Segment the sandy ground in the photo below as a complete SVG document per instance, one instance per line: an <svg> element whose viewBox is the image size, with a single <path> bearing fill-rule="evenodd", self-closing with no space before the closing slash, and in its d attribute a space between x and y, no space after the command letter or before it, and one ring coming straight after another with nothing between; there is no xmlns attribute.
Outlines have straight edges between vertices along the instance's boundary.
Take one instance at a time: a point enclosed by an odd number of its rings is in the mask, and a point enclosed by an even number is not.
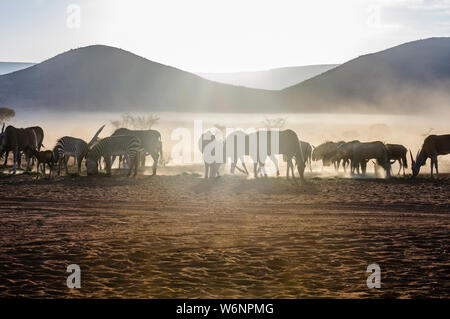
<svg viewBox="0 0 450 319"><path fill-rule="evenodd" d="M35 179L33 175L0 176L0 297L56 297L223 298L382 297L450 297L450 268L449 251L450 175L443 174L440 181L433 181L424 176L413 181L407 178L377 179L323 178L309 173L303 186L282 178L248 179L241 176L224 176L216 180L205 181L199 175L167 168L154 177L141 175L134 179L127 179L124 171L114 171L112 177L60 177L55 180ZM74 263L81 267L82 288L69 290L66 286L66 266ZM374 262L381 266L381 289L368 289L366 267Z"/></svg>

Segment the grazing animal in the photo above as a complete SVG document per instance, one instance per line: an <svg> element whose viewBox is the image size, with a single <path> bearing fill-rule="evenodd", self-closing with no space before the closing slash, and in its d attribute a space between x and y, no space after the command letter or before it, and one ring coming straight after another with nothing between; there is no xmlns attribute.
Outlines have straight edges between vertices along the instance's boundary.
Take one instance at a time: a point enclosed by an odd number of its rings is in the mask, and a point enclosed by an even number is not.
<svg viewBox="0 0 450 319"><path fill-rule="evenodd" d="M96 133L89 143L87 143L83 140L78 138L67 136L60 138L57 142L53 150L55 159L55 161L59 163L58 168L58 175L62 174L61 173L61 167L63 163L64 163L67 176L69 173L67 163L70 157L73 156L75 157L77 165L77 173L80 174L82 161L86 156L88 152L90 147L97 141L97 137L103 129L105 125L103 125Z"/></svg>
<svg viewBox="0 0 450 319"><path fill-rule="evenodd" d="M359 140L355 140L353 141L344 143L340 145L339 146L336 151L337 156L336 154L337 159L342 160L343 164L344 172L346 172L346 168L347 166L350 162L352 157L353 151L354 146L361 142ZM359 166L361 166L363 172L365 172L366 166L366 161L363 161L356 166L356 169L359 175Z"/></svg>
<svg viewBox="0 0 450 319"><path fill-rule="evenodd" d="M226 157L230 160L231 166L230 173L234 175L235 169L236 169L245 174L249 175L248 171L245 164L245 156L249 154L249 139L247 134L241 130L237 130L229 134L226 139ZM243 169L239 168L238 161L240 161Z"/></svg>
<svg viewBox="0 0 450 319"><path fill-rule="evenodd" d="M36 172L39 172L39 169L42 163L41 171L42 171L45 176L46 173L46 165L48 165L50 170L50 174L49 177L51 178L54 167L55 161L54 154L53 152L49 150L43 151L39 151L35 149L29 148L28 148L23 152L25 153L29 153L30 155L31 156L37 160Z"/></svg>
<svg viewBox="0 0 450 319"><path fill-rule="evenodd" d="M405 177L405 168L408 168L407 159L407 149L403 145L397 144L386 144L386 147L388 152L388 156L391 162L391 165L398 161L400 166L399 170L397 174L398 175L399 175L402 168L403 168L403 174Z"/></svg>
<svg viewBox="0 0 450 319"><path fill-rule="evenodd" d="M207 131L200 136L198 143L199 149L203 156L205 168L204 179L219 177L219 169L221 164L225 163L226 157L226 147L224 142L216 137L211 131Z"/></svg>
<svg viewBox="0 0 450 319"><path fill-rule="evenodd" d="M299 140L300 146L300 148L303 154L303 158L304 162L303 164L306 168L306 164L309 163L310 170L312 173L312 145L307 142Z"/></svg>
<svg viewBox="0 0 450 319"><path fill-rule="evenodd" d="M313 161L317 161L322 160L323 166L330 166L332 163L336 170L338 170L339 166L340 159L337 156L336 152L338 147L346 142L343 141L335 142L328 141L328 142L323 143L316 147L312 153L312 159Z"/></svg>
<svg viewBox="0 0 450 319"><path fill-rule="evenodd" d="M353 146L351 162L352 174L353 174L355 169L360 163L365 162L371 159L375 159L377 164L381 166L385 169L386 175L389 179L391 167L390 162L388 155L386 146L381 141L374 141L376 142L360 143L355 143ZM365 174L365 168L362 173Z"/></svg>
<svg viewBox="0 0 450 319"><path fill-rule="evenodd" d="M0 134L0 155L6 154L10 151L12 151L14 156L14 160L12 172L15 173L16 171L16 163L20 162L21 151L23 151L28 148L37 149L37 140L36 135L33 129L27 128L16 128L12 126L8 126L5 130L5 123L2 127L2 131ZM31 169L30 168L30 156L26 155L27 166L27 170Z"/></svg>
<svg viewBox="0 0 450 319"><path fill-rule="evenodd" d="M98 173L98 162L101 157L103 157L107 175L110 176L111 172L112 161L111 160L112 156L128 156L130 163L129 171L127 176L130 176L134 167L134 177L137 173L138 163L138 157L140 152L143 151L140 139L134 136L128 135L116 135L114 136L106 137L95 143L86 156L86 166L88 175L94 175Z"/></svg>
<svg viewBox="0 0 450 319"><path fill-rule="evenodd" d="M254 177L256 178L258 174L258 163L264 175L267 176L264 166L267 157L270 157L276 166L278 171L278 164L276 160L274 162L275 155L283 155L287 162L287 170L286 177L289 178L290 169L295 180L294 167L292 160L295 159L298 172L301 180L304 179L305 162L304 157L297 134L289 129L281 131L265 130L261 130L249 134L250 156L254 163ZM277 135L278 150L272 150L272 139ZM261 151L261 146L264 141L265 138L267 144L265 146L267 153L265 155L262 149Z"/></svg>
<svg viewBox="0 0 450 319"><path fill-rule="evenodd" d="M436 172L436 179L439 179L438 166L438 156L450 154L450 134L445 135L430 135L427 137L425 139L421 149L417 154L415 160L413 159L411 151L410 152L411 159L412 165L411 164L413 176L414 178L418 175L421 166L425 165L427 159L430 158L431 160L431 173L430 171L431 178L434 178L433 173L433 165L435 166Z"/></svg>
<svg viewBox="0 0 450 319"><path fill-rule="evenodd" d="M146 155L151 155L153 161L152 170L153 175L156 175L157 167L160 155L163 158L163 153L161 135L159 131L155 130L130 130L126 128L119 128L110 136L124 135L128 135L137 137L141 141L143 150L144 150L141 155L142 157L139 162L140 162L141 166L145 167L145 159ZM114 163L115 158L113 156L112 163Z"/></svg>
<svg viewBox="0 0 450 319"><path fill-rule="evenodd" d="M34 131L36 135L37 143L37 150L40 151L40 150L43 145L42 143L44 138L44 133L42 128L38 126L34 126L36 127L29 127L25 129L29 130L30 129ZM7 166L7 162L9 155L9 151L6 151L5 154L5 160L4 164L5 168ZM19 156L18 164L20 169L21 163L21 156ZM31 165L34 165L34 158L32 158L32 162Z"/></svg>

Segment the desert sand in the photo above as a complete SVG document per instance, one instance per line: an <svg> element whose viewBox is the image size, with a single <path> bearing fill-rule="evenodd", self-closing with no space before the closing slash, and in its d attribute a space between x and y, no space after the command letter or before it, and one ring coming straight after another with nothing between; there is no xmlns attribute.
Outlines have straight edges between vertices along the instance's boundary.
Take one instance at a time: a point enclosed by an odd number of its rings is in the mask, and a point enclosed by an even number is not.
<svg viewBox="0 0 450 319"><path fill-rule="evenodd" d="M299 184L281 177L249 179L242 175L226 175L214 180L203 180L199 174L166 168L156 176L141 175L127 180L125 171L114 170L112 177L65 176L50 180L43 178L36 180L34 175L0 175L0 297L79 298L127 297L150 298L288 298L321 297L342 298L393 297L450 297L450 269L449 250L450 176L444 173L437 182L424 175L415 180L398 176L391 179L354 179L343 177L320 177L308 172L306 182ZM67 289L66 284L66 266L77 263L81 268L81 289ZM368 289L366 267L374 262L381 266L381 289Z"/></svg>

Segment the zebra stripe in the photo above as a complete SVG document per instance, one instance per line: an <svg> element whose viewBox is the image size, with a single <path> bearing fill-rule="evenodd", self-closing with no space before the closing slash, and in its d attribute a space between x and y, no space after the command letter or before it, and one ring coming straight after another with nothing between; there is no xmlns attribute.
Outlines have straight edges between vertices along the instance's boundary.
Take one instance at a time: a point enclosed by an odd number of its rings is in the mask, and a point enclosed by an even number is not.
<svg viewBox="0 0 450 319"><path fill-rule="evenodd" d="M141 143L140 139L134 136L124 135L118 135L104 138L97 142L89 151L86 158L86 165L88 174L96 174L98 171L98 160L102 157L105 159L107 175L111 175L111 157L123 155L127 156L130 160L130 169L128 175L130 175L134 166L135 169L135 176L137 172L137 160L138 154L141 150Z"/></svg>
<svg viewBox="0 0 450 319"><path fill-rule="evenodd" d="M56 145L53 150L56 161L59 162L59 168L58 172L59 176L62 162L64 161L67 175L68 174L67 161L70 156L74 156L77 162L78 168L78 174L80 174L81 168L81 163L83 159L87 154L89 149L88 144L84 140L77 138L66 136L61 138L57 141Z"/></svg>

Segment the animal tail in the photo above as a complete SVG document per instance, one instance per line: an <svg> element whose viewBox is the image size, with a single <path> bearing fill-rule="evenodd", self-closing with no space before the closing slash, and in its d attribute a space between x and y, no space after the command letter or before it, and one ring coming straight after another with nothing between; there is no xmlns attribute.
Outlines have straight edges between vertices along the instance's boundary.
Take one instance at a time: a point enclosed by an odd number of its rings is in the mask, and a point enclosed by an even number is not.
<svg viewBox="0 0 450 319"><path fill-rule="evenodd" d="M408 168L407 158L406 154L404 155L402 161L403 159L403 166L406 168Z"/></svg>

